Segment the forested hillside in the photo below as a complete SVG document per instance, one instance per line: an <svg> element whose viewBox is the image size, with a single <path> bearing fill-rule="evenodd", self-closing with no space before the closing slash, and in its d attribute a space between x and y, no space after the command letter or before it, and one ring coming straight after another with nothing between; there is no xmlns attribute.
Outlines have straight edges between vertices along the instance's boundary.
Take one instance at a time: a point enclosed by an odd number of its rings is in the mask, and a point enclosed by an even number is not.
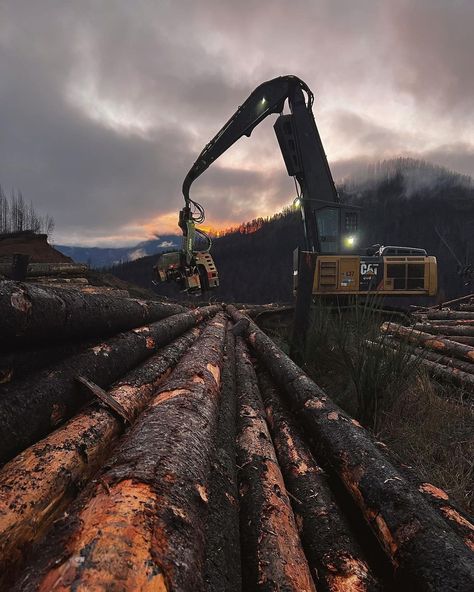
<svg viewBox="0 0 474 592"><path fill-rule="evenodd" d="M372 167L367 174L339 188L342 200L364 206L362 243L365 247L375 243L387 245L404 245L424 248L438 258L439 270L440 298L455 297L471 289L458 273L458 266L474 262L474 188L469 178L419 161L400 159ZM304 244L302 224L299 211L289 210L270 219L254 221L234 232L215 240L212 253L220 273L221 287L213 293L220 300L239 302L251 302L286 301L292 298L292 263L293 249ZM119 277L146 287L152 286L152 270L158 256L150 256L115 267L112 272ZM163 294L176 296L174 286L160 286L156 289Z"/></svg>

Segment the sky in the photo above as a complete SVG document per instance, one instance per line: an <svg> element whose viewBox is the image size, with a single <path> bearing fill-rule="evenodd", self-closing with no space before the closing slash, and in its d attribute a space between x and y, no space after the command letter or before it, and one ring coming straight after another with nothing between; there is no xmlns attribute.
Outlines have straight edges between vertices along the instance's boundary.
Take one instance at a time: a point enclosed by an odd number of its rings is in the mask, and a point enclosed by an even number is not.
<svg viewBox="0 0 474 592"><path fill-rule="evenodd" d="M401 156L420 158L474 176L474 0L238 0L0 0L0 183L6 193L19 189L41 214L51 214L57 222L53 240L60 244L111 246L131 245L152 236L178 232L177 214L182 205L181 182L202 149L258 84L279 75L294 74L303 79L315 93L314 114L334 177L340 181L371 162ZM235 144L194 183L190 195L206 207L207 224L218 229L280 210L294 199L294 183L287 175L272 127L274 116L264 121L251 135Z"/></svg>

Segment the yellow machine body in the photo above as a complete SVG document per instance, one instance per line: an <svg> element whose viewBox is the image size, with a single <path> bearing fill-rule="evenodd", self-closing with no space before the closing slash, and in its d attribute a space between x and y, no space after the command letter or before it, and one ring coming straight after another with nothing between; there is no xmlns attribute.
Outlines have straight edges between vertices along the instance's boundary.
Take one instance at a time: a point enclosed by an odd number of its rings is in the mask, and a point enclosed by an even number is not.
<svg viewBox="0 0 474 592"><path fill-rule="evenodd" d="M360 294L377 293L393 296L434 296L437 292L437 262L434 256L408 255L391 255L375 257L356 255L318 255L311 253L316 259L312 295L325 296L356 295ZM294 289L297 290L298 280L298 266L294 268Z"/></svg>

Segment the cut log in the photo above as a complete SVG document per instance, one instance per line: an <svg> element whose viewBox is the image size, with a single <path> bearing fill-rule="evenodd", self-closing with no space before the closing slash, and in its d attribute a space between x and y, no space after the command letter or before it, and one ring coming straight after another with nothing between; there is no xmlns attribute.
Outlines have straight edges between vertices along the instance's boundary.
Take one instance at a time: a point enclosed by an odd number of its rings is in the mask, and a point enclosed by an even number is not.
<svg viewBox="0 0 474 592"><path fill-rule="evenodd" d="M474 313L465 311L441 310L443 311L437 311L429 312L423 315L428 319L439 320L474 320Z"/></svg>
<svg viewBox="0 0 474 592"><path fill-rule="evenodd" d="M217 431L217 445L210 478L209 511L206 523L206 545L205 578L208 592L241 592L241 572L238 493L237 486L236 451L235 445L236 433L236 397L235 374L235 339L231 331L227 329L224 364L222 375L221 400Z"/></svg>
<svg viewBox="0 0 474 592"><path fill-rule="evenodd" d="M249 592L271 590L284 590L288 592L308 592L316 590L314 585L298 534L295 520L265 419L265 413L258 388L256 376L246 346L241 338L237 338L236 356L237 366L237 386L239 405L238 436L237 441L237 460L239 467L240 521L242 560L242 576L243 590Z"/></svg>
<svg viewBox="0 0 474 592"><path fill-rule="evenodd" d="M442 325L445 326L465 326L469 327L474 326L474 319L470 319L444 320L443 319L439 320L433 319L429 321L429 325L436 326ZM423 322L428 323L428 319L418 322Z"/></svg>
<svg viewBox="0 0 474 592"><path fill-rule="evenodd" d="M399 457L387 447L385 443L375 440L375 444L389 457L391 462L403 476L413 486L420 492L428 503L433 506L446 522L464 542L468 549L474 552L474 524L471 517L454 502L450 498L447 492L431 483L421 478L417 472L410 466L403 463Z"/></svg>
<svg viewBox="0 0 474 592"><path fill-rule="evenodd" d="M287 489L290 493L297 524L311 571L314 576L318 590L326 592L339 592L343 590L355 590L359 592L381 590L380 586L373 575L353 534L332 493L325 472L315 461L300 435L295 422L282 402L267 372L259 372L259 383L266 410L269 427Z"/></svg>
<svg viewBox="0 0 474 592"><path fill-rule="evenodd" d="M254 350L272 375L278 386L284 389L304 422L317 446L316 453L323 456L338 476L359 507L367 522L372 528L387 556L391 559L397 578L398 589L437 592L457 591L470 592L474 586L474 567L473 556L458 537L446 527L445 522L414 488L409 485L373 443L368 433L354 420L333 403L322 390L251 321L247 319L246 335ZM228 305L227 309L236 323L245 317L234 308Z"/></svg>
<svg viewBox="0 0 474 592"><path fill-rule="evenodd" d="M474 312L474 305L472 304L460 304L460 311Z"/></svg>
<svg viewBox="0 0 474 592"><path fill-rule="evenodd" d="M445 356L434 351L429 350L422 347L413 347L411 350L414 355L445 366L456 368L468 373L474 373L474 364L470 362L466 362L450 356ZM399 350L401 342L396 339L386 335L384 335L382 340L377 341L378 347L385 345L389 346L394 349Z"/></svg>
<svg viewBox="0 0 474 592"><path fill-rule="evenodd" d="M95 402L62 427L26 450L6 465L0 472L0 590L25 553L28 545L41 537L61 510L67 506L82 486L97 470L107 457L111 449L124 429L124 422L109 408ZM181 357L200 334L201 328L194 328L164 348L113 386L107 394L124 409L128 418L132 421L138 416L159 384L168 376Z"/></svg>
<svg viewBox="0 0 474 592"><path fill-rule="evenodd" d="M394 323L390 322L384 322L381 326L381 331L405 340L408 342L448 355L452 355L460 359L470 362L474 362L474 348L450 340L439 336L434 337L433 335Z"/></svg>
<svg viewBox="0 0 474 592"><path fill-rule="evenodd" d="M455 342L460 343L465 345L474 346L474 337L458 336L450 336L450 340Z"/></svg>
<svg viewBox="0 0 474 592"><path fill-rule="evenodd" d="M81 276L89 270L88 266L83 264L71 263L33 263L28 263L27 272L27 277L46 276L60 276L64 275L69 276L77 275ZM0 263L0 274L7 275L11 272L12 262L5 262Z"/></svg>
<svg viewBox="0 0 474 592"><path fill-rule="evenodd" d="M27 348L9 353L0 353L0 386L11 382L15 380L20 380L48 366L55 364L68 357L79 353L97 344L99 340L90 340L83 342L59 344L48 347Z"/></svg>
<svg viewBox="0 0 474 592"><path fill-rule="evenodd" d="M446 365L437 361L429 360L423 353L423 348L413 348L422 352L419 354L406 354L409 359L414 362L420 364L429 374L435 378L440 378L451 382L457 386L470 392L474 389L474 365L467 362L460 362L467 366L471 366L472 370L468 373L451 365ZM376 349L380 349L380 343L376 342L366 341L368 346ZM397 348L386 343L386 351L396 352ZM441 356L440 357L449 360L451 359Z"/></svg>
<svg viewBox="0 0 474 592"><path fill-rule="evenodd" d="M83 376L105 389L112 383L162 347L205 319L213 315L220 310L221 306L211 306L172 316L152 324L119 335L88 349L84 352L66 359L56 366L50 367L17 383L5 386L6 391L0 399L0 463L7 461L24 449L49 433L59 424L70 417L80 405L91 399L91 393L83 390L75 379L79 376Z"/></svg>
<svg viewBox="0 0 474 592"><path fill-rule="evenodd" d="M163 384L125 438L116 453L98 477L71 506L64 520L56 522L48 536L47 544L38 545L37 553L23 570L22 578L13 589L43 592L53 590L132 590L165 592L173 590L202 592L204 588L203 573L205 547L204 534L208 503L210 466L214 451L225 329L225 320L222 312L210 322L199 339L181 359L170 379Z"/></svg>
<svg viewBox="0 0 474 592"><path fill-rule="evenodd" d="M31 283L44 283L48 285L62 284L71 286L78 285L80 286L89 285L89 280L85 277L60 277L60 278L44 276L37 276Z"/></svg>
<svg viewBox="0 0 474 592"><path fill-rule="evenodd" d="M63 290L59 288L46 288L32 284L23 284L6 281L0 281L0 308L3 313L0 317L0 333L2 337L0 349L12 349L16 344L46 341L50 345L53 341L81 339L110 335L150 323L187 310L180 305L120 298L96 294L83 294L76 290Z"/></svg>
<svg viewBox="0 0 474 592"><path fill-rule="evenodd" d="M474 337L474 325L456 325L452 326L448 325L433 325L430 323L417 323L414 325L414 329L417 330L432 334L450 336L461 336Z"/></svg>

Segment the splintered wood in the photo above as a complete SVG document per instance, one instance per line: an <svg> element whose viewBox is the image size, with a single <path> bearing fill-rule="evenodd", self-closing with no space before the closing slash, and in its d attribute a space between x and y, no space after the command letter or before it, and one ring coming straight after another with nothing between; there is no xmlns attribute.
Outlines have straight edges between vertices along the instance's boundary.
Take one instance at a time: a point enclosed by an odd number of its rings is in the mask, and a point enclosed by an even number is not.
<svg viewBox="0 0 474 592"><path fill-rule="evenodd" d="M110 296L77 294L61 298L68 290L33 288L6 281L0 293L14 299L17 312L2 321L16 347L4 350L0 372L0 460L6 463L0 471L0 589L21 592L132 592L370 592L404 590L427 592L471 592L474 588L474 528L471 518L454 506L445 492L397 464L388 451L342 410L246 316L231 306L214 305L192 310L156 303L147 308L167 317L143 326L142 312L124 314L126 332L119 334L119 310L140 311L128 301L94 311L94 306ZM469 374L468 345L456 342L453 349L446 336L423 331L419 349L434 341L442 343L441 354L434 346L425 360L438 365L454 359L449 371ZM41 332L56 331L55 310L59 319L67 306L71 315L70 333L62 346L42 344ZM97 332L84 320L88 342L79 341L81 318L98 313ZM453 320L468 328L467 319L440 319L449 328ZM391 327L390 345L405 332ZM104 340L103 328L110 327L110 336ZM28 350L14 349L23 341ZM462 330L456 339L468 338Z"/></svg>

